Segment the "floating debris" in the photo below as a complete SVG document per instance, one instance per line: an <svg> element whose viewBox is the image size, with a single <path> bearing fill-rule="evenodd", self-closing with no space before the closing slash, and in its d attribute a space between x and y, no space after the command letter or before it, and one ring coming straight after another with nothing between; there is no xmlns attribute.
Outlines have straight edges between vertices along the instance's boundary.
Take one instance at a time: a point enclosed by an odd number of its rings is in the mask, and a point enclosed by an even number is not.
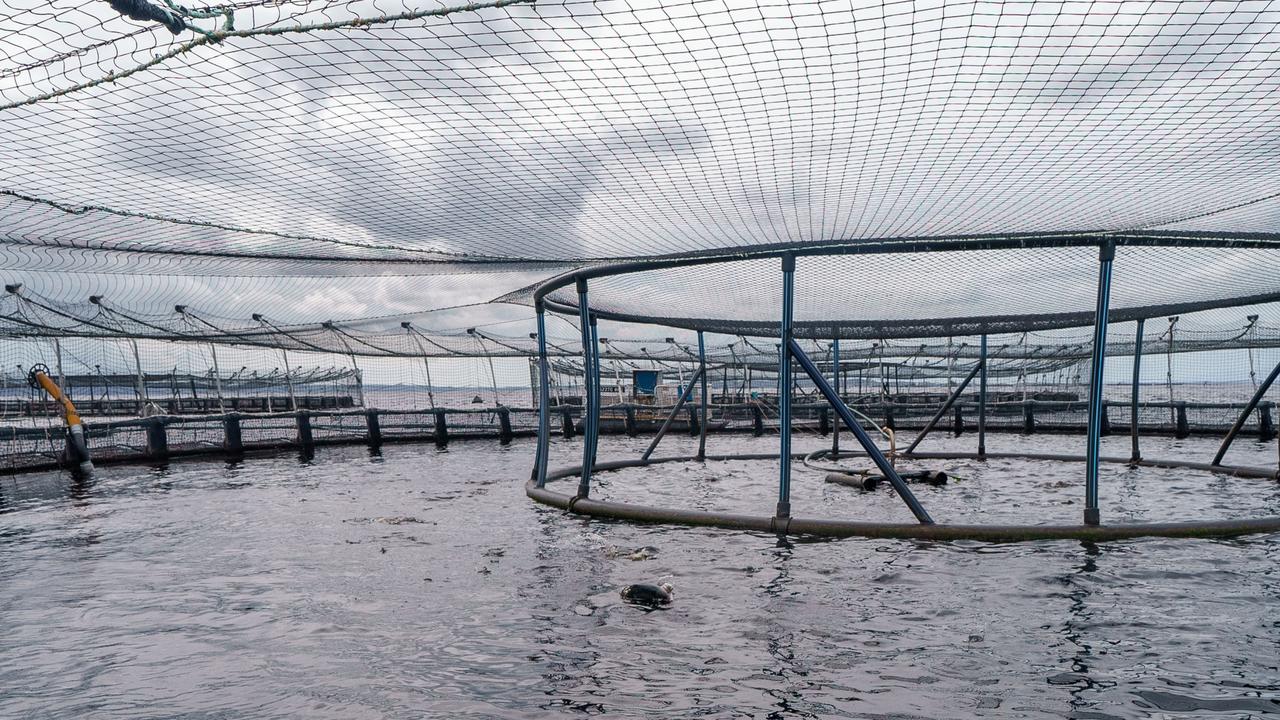
<svg viewBox="0 0 1280 720"><path fill-rule="evenodd" d="M630 603L652 607L669 604L672 602L674 589L670 583L663 583L658 585L648 584L634 584L624 587L620 593L622 599Z"/></svg>
<svg viewBox="0 0 1280 720"><path fill-rule="evenodd" d="M652 546L643 546L638 548L630 548L610 547L605 549L605 555L609 558L625 558L635 561L648 560L658 557L659 548Z"/></svg>

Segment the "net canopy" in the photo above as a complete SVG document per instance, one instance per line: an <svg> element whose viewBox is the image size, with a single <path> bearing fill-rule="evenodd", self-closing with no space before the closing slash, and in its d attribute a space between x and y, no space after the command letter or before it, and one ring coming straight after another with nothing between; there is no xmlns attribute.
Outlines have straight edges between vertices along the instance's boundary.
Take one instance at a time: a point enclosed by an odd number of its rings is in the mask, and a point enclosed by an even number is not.
<svg viewBox="0 0 1280 720"><path fill-rule="evenodd" d="M81 303L92 293L158 314L179 303L227 318L262 314L280 323L355 321L489 300L528 301L532 288L567 272L630 261L719 257L722 263L666 267L592 279L592 306L616 317L738 334L773 333L778 304L777 260L751 256L777 247L850 250L880 244L876 254L802 257L798 274L797 331L810 337L905 338L1045 330L1091 323L1098 241L1121 237L1111 303L1115 321L1275 301L1280 243L1280 2L736 2L415 2L245 1L190 8L160 0L11 3L0 14L0 261L8 277L59 301ZM938 251L920 244L969 238L1015 239L1026 247ZM576 303L570 285L548 296L561 309Z"/></svg>

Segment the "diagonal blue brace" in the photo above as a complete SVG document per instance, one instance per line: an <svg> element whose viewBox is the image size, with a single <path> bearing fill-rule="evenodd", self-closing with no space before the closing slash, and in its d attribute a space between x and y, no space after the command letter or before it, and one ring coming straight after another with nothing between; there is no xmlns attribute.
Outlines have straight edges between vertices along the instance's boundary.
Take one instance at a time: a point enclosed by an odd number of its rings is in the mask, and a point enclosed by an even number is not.
<svg viewBox="0 0 1280 720"><path fill-rule="evenodd" d="M789 338L787 347L790 354L799 364L870 457L873 462L903 500L920 523L925 524L933 524L933 520L880 450L862 428L850 410L839 398L834 390L794 338Z"/></svg>
<svg viewBox="0 0 1280 720"><path fill-rule="evenodd" d="M664 421L658 432L641 457L641 462L648 462L653 453L670 428L675 418L683 407L688 403L691 397L696 383L705 378L705 368L700 368L690 379L676 403Z"/></svg>

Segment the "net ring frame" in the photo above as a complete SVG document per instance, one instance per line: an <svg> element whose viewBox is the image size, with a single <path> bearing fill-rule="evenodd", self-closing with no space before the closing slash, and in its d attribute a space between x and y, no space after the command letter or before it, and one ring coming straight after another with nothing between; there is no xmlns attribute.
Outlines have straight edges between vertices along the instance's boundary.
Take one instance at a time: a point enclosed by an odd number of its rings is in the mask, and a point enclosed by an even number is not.
<svg viewBox="0 0 1280 720"><path fill-rule="evenodd" d="M786 535L951 541L1012 542L1044 540L1110 541L1146 537L1183 538L1217 538L1280 532L1280 515L1241 519L1111 524L978 524L875 522L824 518L785 517L671 508L601 500L559 492L548 487L554 482L582 475L583 464L547 470L545 486L538 486L536 475L526 483L526 496L538 503L591 518L715 528ZM570 271L540 283L533 294L536 309L577 316L581 308L547 298L554 291L588 279L677 267L794 256L844 255L1063 247L1097 247L1111 242L1117 247L1170 247L1280 250L1280 236L1269 234L1139 232L970 236L946 238L903 238L815 243L790 243L693 252L645 259L604 263ZM1099 462L1144 467L1178 468L1255 479L1280 480L1280 471L1178 460L1099 457ZM1280 292L1216 302L1140 307L1108 312L1108 323L1194 310L1280 300ZM680 456L598 462L592 465L592 474L665 463L743 460L777 460L777 453L708 454L704 457ZM1018 459L1043 461L1086 462L1084 455L1033 453L914 452L909 457L920 459ZM699 321L657 320L613 311L590 311L599 318L700 330ZM837 321L795 321L794 326L830 330L851 324ZM549 420L538 428L544 438L550 435ZM1079 325L1062 317L1053 327ZM805 453L791 453L792 460L802 459Z"/></svg>

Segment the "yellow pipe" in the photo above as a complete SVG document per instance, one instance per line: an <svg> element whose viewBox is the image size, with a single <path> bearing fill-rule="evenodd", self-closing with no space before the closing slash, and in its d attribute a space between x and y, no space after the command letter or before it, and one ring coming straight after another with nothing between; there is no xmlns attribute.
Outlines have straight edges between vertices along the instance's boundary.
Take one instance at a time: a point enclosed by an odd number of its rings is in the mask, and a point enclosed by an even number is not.
<svg viewBox="0 0 1280 720"><path fill-rule="evenodd" d="M68 426L78 426L82 424L79 414L71 401L56 383L43 372L36 371L34 375L37 382L54 400L60 403Z"/></svg>
<svg viewBox="0 0 1280 720"><path fill-rule="evenodd" d="M94 469L88 449L83 423L74 405L57 384L44 372L38 369L32 371L31 375L40 387L62 406L64 416L68 429L67 445L63 457L77 464L79 472L83 475L92 475Z"/></svg>

